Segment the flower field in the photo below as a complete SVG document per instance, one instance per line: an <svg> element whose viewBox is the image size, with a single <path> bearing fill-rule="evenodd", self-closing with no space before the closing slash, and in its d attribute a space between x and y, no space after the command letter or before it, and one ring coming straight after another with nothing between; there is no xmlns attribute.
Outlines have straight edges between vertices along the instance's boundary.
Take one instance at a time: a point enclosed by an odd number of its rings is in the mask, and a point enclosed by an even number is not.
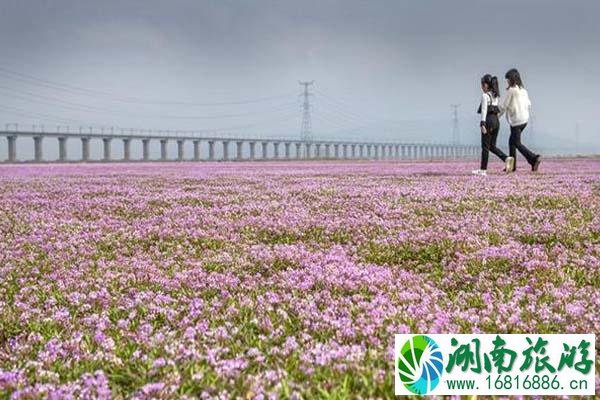
<svg viewBox="0 0 600 400"><path fill-rule="evenodd" d="M203 163L0 166L0 398L308 398L393 398L393 333L467 333L474 332L599 333L600 323L600 159L545 161L539 175L523 170L508 176L497 172L483 178L469 175L475 163Z"/></svg>

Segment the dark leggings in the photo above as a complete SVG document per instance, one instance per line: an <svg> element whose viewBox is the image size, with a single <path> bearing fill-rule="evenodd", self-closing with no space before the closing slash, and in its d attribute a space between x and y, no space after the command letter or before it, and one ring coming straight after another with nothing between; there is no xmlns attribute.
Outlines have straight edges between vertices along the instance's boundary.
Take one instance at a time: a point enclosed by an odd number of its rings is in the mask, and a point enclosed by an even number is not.
<svg viewBox="0 0 600 400"><path fill-rule="evenodd" d="M533 165L537 159L538 155L535 154L526 147L521 143L521 134L527 125L526 123L521 125L515 126L511 126L511 132L509 140L509 155L514 158L514 170L516 170L517 161L516 154L516 150L518 149L520 153L524 156L529 164Z"/></svg>
<svg viewBox="0 0 600 400"><path fill-rule="evenodd" d="M499 132L499 126L498 117L494 116L486 121L487 134L481 134L481 144L482 148L481 159L481 163L480 168L483 170L487 170L489 155L490 151L497 156L503 161L505 161L507 157L505 153L496 146L497 137Z"/></svg>

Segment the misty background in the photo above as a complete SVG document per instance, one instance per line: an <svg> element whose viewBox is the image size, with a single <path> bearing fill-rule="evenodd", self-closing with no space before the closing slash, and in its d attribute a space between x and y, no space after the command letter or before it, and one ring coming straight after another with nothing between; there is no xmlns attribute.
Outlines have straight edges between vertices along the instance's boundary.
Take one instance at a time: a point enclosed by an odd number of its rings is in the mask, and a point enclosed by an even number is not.
<svg viewBox="0 0 600 400"><path fill-rule="evenodd" d="M67 129L77 131L81 127L209 132L231 135L299 138L302 113L299 80L315 80L310 98L314 139L380 140L443 143L452 141L453 124L451 104L459 104L460 143L479 143L477 108L481 94L479 79L485 73L497 74L504 92L504 74L511 66L520 69L532 101L533 119L522 140L536 151L587 154L600 152L599 98L600 80L600 1L583 0L559 1L548 0L360 1L190 0L98 1L66 0L1 0L0 5L0 125L19 123L19 129ZM20 139L18 158L32 157L32 144ZM80 142L69 140L69 158L80 157ZM505 120L498 142L506 150L508 137ZM7 158L6 138L0 137L0 159ZM47 158L56 158L58 144L45 152ZM94 142L92 157L100 157L101 144ZM118 157L121 146L113 141L113 154ZM158 143L153 144L152 153L158 153Z"/></svg>

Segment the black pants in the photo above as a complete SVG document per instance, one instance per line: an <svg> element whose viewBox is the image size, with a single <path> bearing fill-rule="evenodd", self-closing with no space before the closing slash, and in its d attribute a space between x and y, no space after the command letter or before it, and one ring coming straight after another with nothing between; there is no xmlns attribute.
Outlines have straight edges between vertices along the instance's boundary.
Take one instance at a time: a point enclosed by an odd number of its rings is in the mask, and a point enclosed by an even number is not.
<svg viewBox="0 0 600 400"><path fill-rule="evenodd" d="M511 126L511 132L509 140L509 152L510 156L514 158L514 170L516 170L517 161L516 154L516 150L518 149L520 153L524 156L529 164L533 165L537 159L538 155L535 154L526 147L521 143L521 134L526 127L528 125L526 124L515 126Z"/></svg>
<svg viewBox="0 0 600 400"><path fill-rule="evenodd" d="M494 154L498 156L502 161L505 161L507 157L496 145L497 138L499 131L500 126L497 115L491 115L486 119L486 124L487 134L481 134L481 143L482 149L480 170L487 170L489 155L490 150Z"/></svg>

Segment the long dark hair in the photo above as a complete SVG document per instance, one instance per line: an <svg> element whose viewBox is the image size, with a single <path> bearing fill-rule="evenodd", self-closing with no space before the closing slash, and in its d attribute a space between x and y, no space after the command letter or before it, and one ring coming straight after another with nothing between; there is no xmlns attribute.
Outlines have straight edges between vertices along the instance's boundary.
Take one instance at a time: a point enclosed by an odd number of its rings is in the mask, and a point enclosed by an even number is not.
<svg viewBox="0 0 600 400"><path fill-rule="evenodd" d="M509 87L519 86L517 87L522 88L524 87L519 71L516 68L512 68L505 74L505 78L507 79L509 83Z"/></svg>
<svg viewBox="0 0 600 400"><path fill-rule="evenodd" d="M489 74L485 74L481 79L481 84L486 84L488 88L492 93L494 97L499 97L499 91L498 80L496 76L493 76Z"/></svg>

